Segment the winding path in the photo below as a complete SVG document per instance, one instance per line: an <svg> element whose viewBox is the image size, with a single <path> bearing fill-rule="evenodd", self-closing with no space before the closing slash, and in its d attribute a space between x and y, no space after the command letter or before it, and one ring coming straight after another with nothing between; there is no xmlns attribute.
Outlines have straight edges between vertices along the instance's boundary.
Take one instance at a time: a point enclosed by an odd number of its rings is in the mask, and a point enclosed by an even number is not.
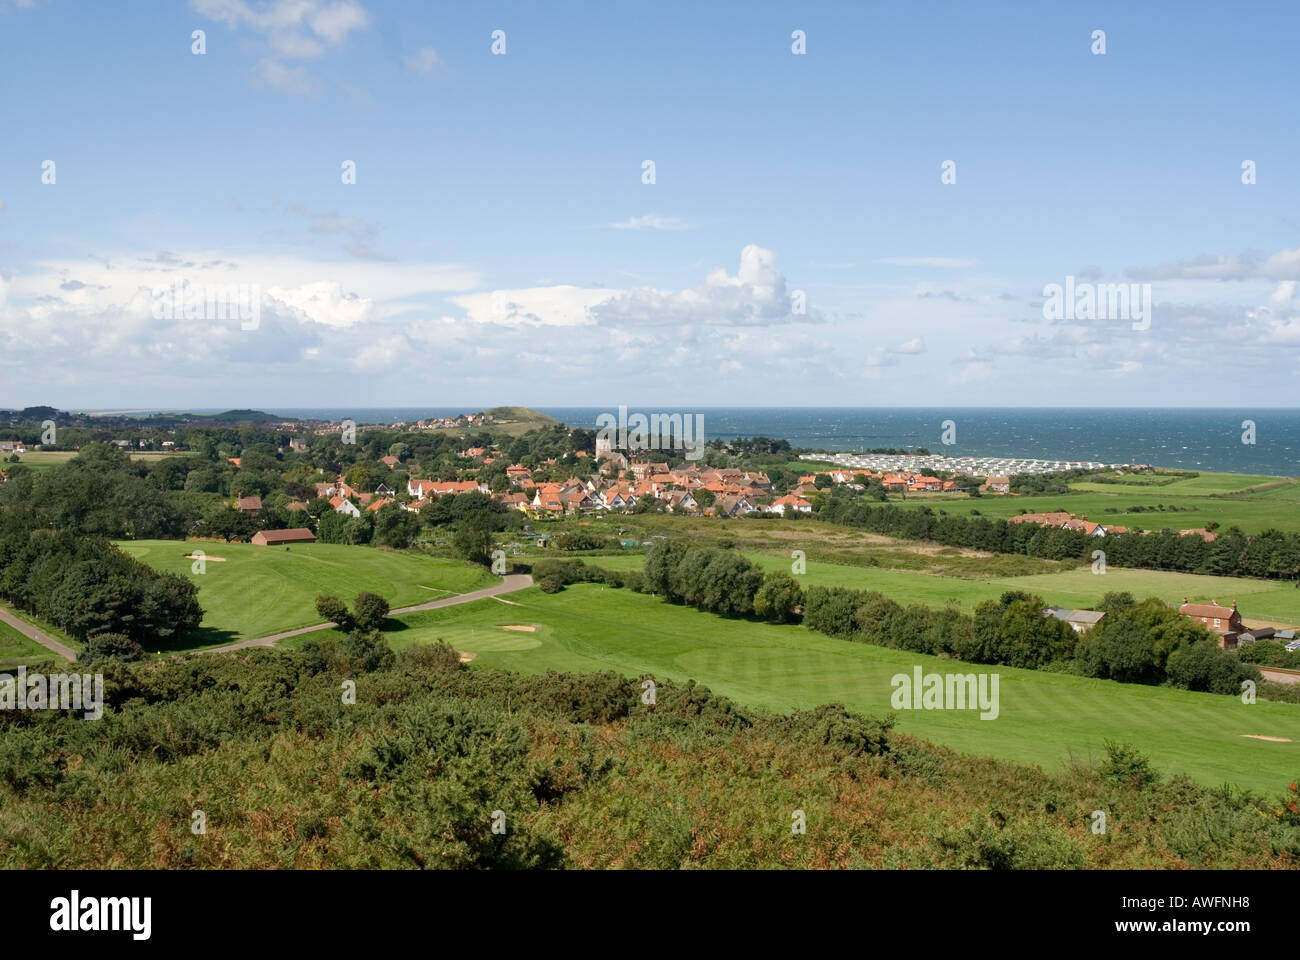
<svg viewBox="0 0 1300 960"><path fill-rule="evenodd" d="M60 656L70 661L75 661L77 657L76 652L66 645L45 632L15 615L5 607L0 606L0 620L30 639L43 646Z"/></svg>
<svg viewBox="0 0 1300 960"><path fill-rule="evenodd" d="M435 609L467 603L524 589L532 585L532 577L527 574L509 574L504 576L501 583L482 589L420 604L393 609L389 611L390 616ZM222 653L255 647L271 647L281 640L317 631L337 627L336 623L327 622L319 624L194 652L203 653Z"/></svg>

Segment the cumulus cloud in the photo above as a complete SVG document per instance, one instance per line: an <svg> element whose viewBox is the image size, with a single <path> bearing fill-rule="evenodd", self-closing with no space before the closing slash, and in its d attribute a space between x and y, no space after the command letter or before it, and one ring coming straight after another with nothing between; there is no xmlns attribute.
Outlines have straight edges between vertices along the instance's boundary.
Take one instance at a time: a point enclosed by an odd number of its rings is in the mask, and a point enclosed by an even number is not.
<svg viewBox="0 0 1300 960"><path fill-rule="evenodd" d="M473 322L502 324L508 326L603 326L626 327L699 325L712 326L761 325L814 320L816 316L794 315L784 276L774 267L775 255L771 251L751 244L742 250L738 269L734 277L721 267L711 270L701 285L683 290L662 290L641 286L621 290L563 285L473 293L452 298Z"/></svg>
<svg viewBox="0 0 1300 960"><path fill-rule="evenodd" d="M733 276L721 267L711 269L702 285L679 291L664 291L646 287L634 287L592 308L591 312L596 322L632 325L685 324L716 325L770 325L816 319L817 314L794 315L784 275L774 267L775 253L753 244L742 249L737 273Z"/></svg>
<svg viewBox="0 0 1300 960"><path fill-rule="evenodd" d="M276 55L289 59L318 59L330 49L342 47L350 34L368 27L368 17L364 8L353 0L279 0L254 6L239 0L191 0L191 7L201 15L225 24L234 29L247 28L264 39Z"/></svg>
<svg viewBox="0 0 1300 960"><path fill-rule="evenodd" d="M317 96L323 87L322 82L302 66L288 66L284 61L315 61L343 47L351 34L365 29L370 24L365 8L355 0L276 0L256 5L239 0L191 0L191 7L196 13L236 30L247 30L256 37L266 53L254 67L254 78L262 85L286 94L301 96Z"/></svg>
<svg viewBox="0 0 1300 960"><path fill-rule="evenodd" d="M614 291L565 285L509 290L500 290L462 295L450 299L464 309L468 320L481 324L498 324L510 327L527 326L577 326L595 324L591 308L617 295Z"/></svg>

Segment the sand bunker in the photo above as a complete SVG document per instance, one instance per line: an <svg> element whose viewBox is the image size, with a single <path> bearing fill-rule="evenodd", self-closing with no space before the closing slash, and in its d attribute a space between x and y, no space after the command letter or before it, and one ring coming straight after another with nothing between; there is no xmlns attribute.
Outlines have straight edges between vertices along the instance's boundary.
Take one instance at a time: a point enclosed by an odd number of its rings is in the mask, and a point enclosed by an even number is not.
<svg viewBox="0 0 1300 960"><path fill-rule="evenodd" d="M472 652L459 652L459 662L464 663L468 663L477 658L477 654Z"/></svg>
<svg viewBox="0 0 1300 960"><path fill-rule="evenodd" d="M501 628L505 630L527 632L535 632L537 628L535 625L505 625Z"/></svg>
<svg viewBox="0 0 1300 960"><path fill-rule="evenodd" d="M1290 738L1286 738L1263 735L1255 735L1243 734L1242 737L1274 742L1293 742Z"/></svg>
<svg viewBox="0 0 1300 960"><path fill-rule="evenodd" d="M197 560L202 559L206 561L219 562L226 562L226 558L207 555L200 556L196 554L186 555L185 559Z"/></svg>

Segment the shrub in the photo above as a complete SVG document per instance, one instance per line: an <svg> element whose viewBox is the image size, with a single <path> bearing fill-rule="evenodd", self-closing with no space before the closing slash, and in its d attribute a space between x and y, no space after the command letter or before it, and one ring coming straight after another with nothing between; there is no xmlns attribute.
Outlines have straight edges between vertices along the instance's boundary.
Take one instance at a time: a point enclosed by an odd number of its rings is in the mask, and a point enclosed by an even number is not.
<svg viewBox="0 0 1300 960"><path fill-rule="evenodd" d="M753 607L755 614L771 622L791 622L797 619L796 609L803 603L803 591L791 575L783 573L775 573L768 576L753 597Z"/></svg>
<svg viewBox="0 0 1300 960"><path fill-rule="evenodd" d="M353 621L357 628L364 631L375 630L379 628L389 613L389 604L385 598L374 593L362 591L355 599L354 606Z"/></svg>
<svg viewBox="0 0 1300 960"><path fill-rule="evenodd" d="M1168 679L1172 685L1195 691L1225 694L1234 694L1240 692L1242 679L1250 679L1258 683L1262 677L1254 665L1241 663L1235 652L1222 649L1212 640L1206 639L1178 648L1169 655L1166 667Z"/></svg>
<svg viewBox="0 0 1300 960"><path fill-rule="evenodd" d="M337 597L330 595L318 595L315 601L316 611L326 621L335 623L343 630L350 630L353 625L352 617L345 603Z"/></svg>
<svg viewBox="0 0 1300 960"><path fill-rule="evenodd" d="M383 633L377 630L367 631L355 629L339 643L337 648L339 655L355 669L367 673L387 669L394 664L396 656L388 645Z"/></svg>
<svg viewBox="0 0 1300 960"><path fill-rule="evenodd" d="M145 655L145 651L141 644L122 634L102 634L88 639L86 646L87 658L108 657L126 661L132 661L142 659Z"/></svg>
<svg viewBox="0 0 1300 960"><path fill-rule="evenodd" d="M1157 783L1159 778L1157 773L1151 769L1149 759L1138 751L1132 744L1105 740L1104 745L1106 757L1101 766L1099 772L1101 779L1119 785L1133 788L1140 791Z"/></svg>

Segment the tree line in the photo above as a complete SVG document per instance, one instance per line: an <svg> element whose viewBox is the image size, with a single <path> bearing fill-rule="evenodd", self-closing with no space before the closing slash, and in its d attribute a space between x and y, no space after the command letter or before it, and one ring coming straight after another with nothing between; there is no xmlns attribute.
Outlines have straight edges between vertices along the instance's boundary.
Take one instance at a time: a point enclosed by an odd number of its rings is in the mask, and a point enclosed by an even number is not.
<svg viewBox="0 0 1300 960"><path fill-rule="evenodd" d="M919 540L1002 553L1013 553L1058 560L1089 558L1094 550L1103 550L1109 565L1225 576L1244 576L1277 579L1300 579L1300 534L1269 530L1250 536L1233 527L1210 542L1197 535L1182 536L1170 529L1146 533L1133 532L1091 537L1079 531L1050 528L1034 523L1011 523L1003 519L942 513L927 506L914 509L872 505L841 497L830 497L813 516L824 521L904 539Z"/></svg>
<svg viewBox="0 0 1300 960"><path fill-rule="evenodd" d="M122 552L102 537L61 529L47 529L30 515L10 512L0 514L0 596L20 609L33 613L74 637L106 650L123 650L176 637L198 627L203 617L195 585L183 576L158 572Z"/></svg>

